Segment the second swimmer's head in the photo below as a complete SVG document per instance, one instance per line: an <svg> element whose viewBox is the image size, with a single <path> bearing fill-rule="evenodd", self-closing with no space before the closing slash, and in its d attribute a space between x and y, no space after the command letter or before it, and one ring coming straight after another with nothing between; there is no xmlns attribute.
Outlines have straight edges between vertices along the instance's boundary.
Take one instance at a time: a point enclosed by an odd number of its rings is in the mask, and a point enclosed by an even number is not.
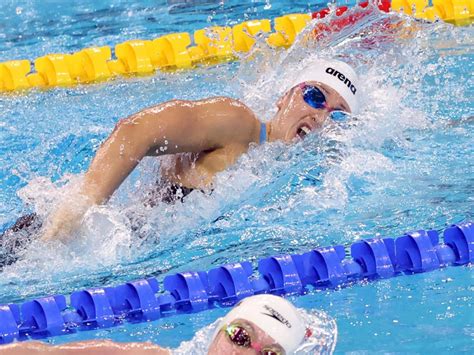
<svg viewBox="0 0 474 355"><path fill-rule="evenodd" d="M209 354L260 354L277 355L292 354L305 339L306 331L305 324L298 311L290 302L280 297L272 295L257 295L244 300L239 304L222 319L214 334Z"/></svg>

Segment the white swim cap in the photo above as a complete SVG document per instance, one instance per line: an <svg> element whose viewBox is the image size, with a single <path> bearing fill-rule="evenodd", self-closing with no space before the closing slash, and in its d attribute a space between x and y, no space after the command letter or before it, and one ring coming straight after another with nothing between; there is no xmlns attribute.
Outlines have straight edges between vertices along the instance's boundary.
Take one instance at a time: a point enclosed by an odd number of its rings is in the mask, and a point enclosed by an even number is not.
<svg viewBox="0 0 474 355"><path fill-rule="evenodd" d="M306 332L305 323L298 311L290 302L281 297L273 295L266 294L264 295L258 295L247 298L242 301L222 319L214 335L213 340L224 325L228 325L237 319L243 319L252 322L281 345L287 354L292 354L304 340Z"/></svg>
<svg viewBox="0 0 474 355"><path fill-rule="evenodd" d="M331 61L319 59L306 64L296 77L292 86L295 86L303 82L316 81L325 84L335 90L348 104L352 114L358 113L357 112L359 104L358 102L359 88L358 77L353 68L344 62L336 60L331 60Z"/></svg>
<svg viewBox="0 0 474 355"><path fill-rule="evenodd" d="M299 347L286 355L296 354L300 355L305 354L333 354L336 345L338 332L336 322L329 315L322 311L314 309L309 311L302 309L297 309L297 313L303 321L300 323L305 330L305 336ZM179 347L170 351L174 355L200 355L207 354L216 336L224 325L228 325L231 320L227 320L220 318L211 324L197 331L195 335L191 340L182 342ZM276 339L281 345L283 340ZM280 338L280 334L271 336ZM266 325L260 325L265 330ZM239 315L233 319L241 318ZM285 336L286 328L282 336ZM272 300L271 305L275 307ZM251 296L255 298L261 296ZM272 299L276 296L270 296ZM245 318L250 318L244 315Z"/></svg>

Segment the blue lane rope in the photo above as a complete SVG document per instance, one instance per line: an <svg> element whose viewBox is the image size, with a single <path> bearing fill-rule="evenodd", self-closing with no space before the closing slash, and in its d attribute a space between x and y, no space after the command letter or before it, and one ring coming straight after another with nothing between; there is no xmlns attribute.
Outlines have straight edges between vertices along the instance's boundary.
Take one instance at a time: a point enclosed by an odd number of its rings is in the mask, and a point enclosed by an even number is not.
<svg viewBox="0 0 474 355"><path fill-rule="evenodd" d="M309 285L314 288L333 288L364 279L372 280L429 271L450 265L464 265L474 261L474 222L465 222L448 227L444 232L444 243L439 243L439 235L435 230L410 232L398 238L377 238L360 240L350 246L350 258L346 258L345 248L340 245L315 249L303 254L281 255L259 260L256 273L249 261L224 265L209 271L187 272L166 276L163 281L164 291L160 291L158 280L154 278L129 282L115 287L100 287L76 291L67 298L63 295L56 295L39 298L19 304L0 304L0 344L66 334L84 330L117 326L127 322L151 321L166 316L182 313L198 312L218 306L231 306L242 299L255 294L268 293L282 295L306 293Z"/></svg>

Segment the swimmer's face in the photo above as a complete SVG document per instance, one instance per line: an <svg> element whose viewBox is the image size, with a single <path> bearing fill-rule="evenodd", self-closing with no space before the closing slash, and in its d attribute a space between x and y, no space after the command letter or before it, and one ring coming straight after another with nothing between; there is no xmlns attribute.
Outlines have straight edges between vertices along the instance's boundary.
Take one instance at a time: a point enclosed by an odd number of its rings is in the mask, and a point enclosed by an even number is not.
<svg viewBox="0 0 474 355"><path fill-rule="evenodd" d="M303 139L309 132L320 129L329 116L331 111L341 111L350 112L348 104L335 90L324 84L313 81L309 81L304 84L317 87L324 95L326 99L326 108L315 108L310 106L304 99L302 86L297 86L289 90L277 103L278 111L272 122L272 135L274 140L282 140L288 142L298 139Z"/></svg>
<svg viewBox="0 0 474 355"><path fill-rule="evenodd" d="M236 319L232 324L243 328L250 338L251 342L251 346L240 346L234 343L224 329L220 331L212 343L208 351L208 355L219 355L223 354L230 355L237 355L254 354L258 353L259 349L271 350L278 354L284 355L285 353L284 349L271 337L252 322L240 319Z"/></svg>

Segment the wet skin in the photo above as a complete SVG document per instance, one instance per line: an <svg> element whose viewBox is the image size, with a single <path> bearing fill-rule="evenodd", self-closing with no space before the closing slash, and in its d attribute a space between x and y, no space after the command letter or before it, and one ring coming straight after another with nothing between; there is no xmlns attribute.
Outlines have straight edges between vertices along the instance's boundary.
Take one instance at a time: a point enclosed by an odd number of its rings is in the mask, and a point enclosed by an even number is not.
<svg viewBox="0 0 474 355"><path fill-rule="evenodd" d="M146 156L171 156L170 162L163 164L162 174L165 180L189 188L207 188L212 184L214 176L236 162L239 157L248 150L250 145L258 143L260 132L260 121L250 109L239 101L224 96L196 101L175 100L145 109L127 118L120 120L111 134L98 150L80 186L65 196L64 202L58 205L46 221L42 234L42 240L67 240L80 223L82 216L92 205L105 203L142 159ZM316 109L304 102L302 89L298 86L291 89L277 102L277 113L266 125L268 141L283 141L288 143L303 138L310 132L321 128L332 109L349 112L348 105L338 93L326 85L315 82L306 82L320 88L326 97L327 108Z"/></svg>
<svg viewBox="0 0 474 355"><path fill-rule="evenodd" d="M92 340L72 343L56 346L52 346L41 342L35 341L4 345L0 349L0 354L11 355L34 355L36 354L65 355L167 355L171 354L170 350L162 348L149 342L137 343L118 343L107 340ZM210 355L218 355L222 354L231 355L244 355L257 353L256 349L240 347L233 344L223 331L220 332L211 344L208 353ZM251 322L243 320L235 320L245 327L251 337L252 341L259 344L264 348L270 348L277 351L284 355L284 350L278 345L276 341Z"/></svg>

